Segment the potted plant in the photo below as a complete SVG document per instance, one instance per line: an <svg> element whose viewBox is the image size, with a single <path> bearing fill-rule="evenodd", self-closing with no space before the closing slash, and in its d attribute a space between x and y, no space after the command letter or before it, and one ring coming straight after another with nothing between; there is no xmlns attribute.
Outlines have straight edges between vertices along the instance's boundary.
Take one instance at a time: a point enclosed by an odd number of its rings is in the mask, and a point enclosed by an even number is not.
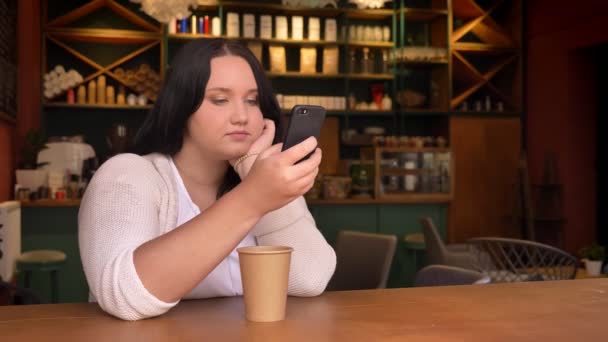
<svg viewBox="0 0 608 342"><path fill-rule="evenodd" d="M31 130L26 134L23 146L21 150L21 157L19 167L16 171L17 184L21 187L29 189L31 191L37 191L39 187L45 185L47 182L47 171L38 168L46 164L37 162L38 153L42 150L47 148L45 135L39 131Z"/></svg>
<svg viewBox="0 0 608 342"><path fill-rule="evenodd" d="M601 267L606 255L605 247L601 246L597 244L593 244L593 245L582 248L579 252L586 267L587 274L590 276L599 276L601 272Z"/></svg>

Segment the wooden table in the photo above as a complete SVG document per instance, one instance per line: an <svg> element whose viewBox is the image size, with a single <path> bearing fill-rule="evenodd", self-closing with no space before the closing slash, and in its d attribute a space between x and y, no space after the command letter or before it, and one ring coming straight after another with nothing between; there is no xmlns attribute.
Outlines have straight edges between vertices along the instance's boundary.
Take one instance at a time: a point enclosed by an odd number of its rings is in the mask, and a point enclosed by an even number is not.
<svg viewBox="0 0 608 342"><path fill-rule="evenodd" d="M196 341L474 341L606 341L608 320L608 279L586 279L580 280L424 288L339 292L330 292L315 298L289 298L286 321L270 323L254 323L244 320L242 298L238 297L207 300L184 301L167 314L157 318L134 322L120 321L103 313L95 304L68 304L10 307L0 307L0 341L7 341Z"/></svg>

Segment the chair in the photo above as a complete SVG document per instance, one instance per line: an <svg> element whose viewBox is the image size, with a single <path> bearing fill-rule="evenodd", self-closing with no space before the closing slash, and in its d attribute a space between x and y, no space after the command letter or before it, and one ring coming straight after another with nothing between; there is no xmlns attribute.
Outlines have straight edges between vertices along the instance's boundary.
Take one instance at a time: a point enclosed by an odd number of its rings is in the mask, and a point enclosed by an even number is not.
<svg viewBox="0 0 608 342"><path fill-rule="evenodd" d="M337 260L336 271L328 286L328 290L352 290L385 288L387 283L388 277L396 247L397 237L393 235L376 234L342 230L338 235L335 248Z"/></svg>
<svg viewBox="0 0 608 342"><path fill-rule="evenodd" d="M492 280L487 276L479 272L473 270L450 266L442 265L429 265L417 272L414 284L415 287L434 286L466 285L477 284L488 284Z"/></svg>
<svg viewBox="0 0 608 342"><path fill-rule="evenodd" d="M56 250L34 250L23 253L17 258L17 270L24 273L24 288L30 288L30 281L32 273L41 271L50 273L51 287L51 303L58 303L59 291L58 273L66 261L66 255L64 252Z"/></svg>
<svg viewBox="0 0 608 342"><path fill-rule="evenodd" d="M427 264L431 265L435 264L440 265L445 265L471 269L475 263L474 261L475 255L470 251L469 246L462 244L448 245L446 246L440 236L431 218L429 217L424 217L420 219L423 231L427 254Z"/></svg>
<svg viewBox="0 0 608 342"><path fill-rule="evenodd" d="M575 279L578 261L575 257L560 249L544 244L532 241L506 238L489 237L469 239L469 241L475 254L488 256L484 258L476 258L475 269L489 276L493 282L512 282Z"/></svg>

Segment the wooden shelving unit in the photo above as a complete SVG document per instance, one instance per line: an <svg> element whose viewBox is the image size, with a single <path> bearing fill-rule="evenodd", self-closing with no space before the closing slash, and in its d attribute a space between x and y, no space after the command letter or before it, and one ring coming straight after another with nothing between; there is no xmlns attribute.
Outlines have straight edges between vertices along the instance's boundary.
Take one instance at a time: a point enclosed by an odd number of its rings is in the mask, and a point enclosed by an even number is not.
<svg viewBox="0 0 608 342"><path fill-rule="evenodd" d="M404 18L409 21L415 22L422 21L429 21L434 20L441 17L447 18L449 13L447 9L430 9L408 8L403 8L399 10L404 14Z"/></svg>
<svg viewBox="0 0 608 342"><path fill-rule="evenodd" d="M460 24L452 29L450 41L452 56L453 90L450 105L450 110L458 110L460 105L467 100L481 101L484 97L489 96L495 104L498 100L504 104L505 110L517 112L521 111L522 88L521 23L521 0L505 1L493 1L487 8L483 8L474 0L453 0L453 22Z"/></svg>
<svg viewBox="0 0 608 342"><path fill-rule="evenodd" d="M409 201L421 203L446 203L452 200L452 191L454 187L454 172L452 156L450 148L430 148L392 147L374 147L373 150L375 171L374 172L374 198L379 200L390 201ZM417 177L416 183L421 182L422 174L430 172L419 167L412 169L403 169L400 164L398 167L390 167L382 166L382 161L386 159L386 153L393 154L416 154L420 160L416 163L422 163L421 155L428 154L433 154L433 160L439 155L449 154L448 160L449 165L447 170L449 179L449 192L422 192L419 186L416 191L407 191L401 187L399 191L386 191L382 189L382 177L403 177L409 175ZM432 162L437 164L437 161Z"/></svg>
<svg viewBox="0 0 608 342"><path fill-rule="evenodd" d="M147 110L152 108L152 105L122 105L100 104L70 104L66 102L50 102L48 103L43 103L43 106L49 108L63 108L86 109L108 109L141 110Z"/></svg>
<svg viewBox="0 0 608 342"><path fill-rule="evenodd" d="M47 22L43 25L44 34L42 71L44 75L52 65L48 65L47 51L49 44L53 44L92 69L93 71L83 76L83 80L74 86L74 89L86 84L102 75L108 76L108 85L113 83L124 87L131 92L139 95L140 93L124 79L116 75L112 70L150 51L154 48L158 48L160 64L152 67L162 76L164 70L164 61L162 51L162 24L153 25L114 0L94 0ZM138 29L115 29L91 27L72 27L73 23L79 21L101 10L110 10L113 14L126 20ZM104 64L95 60L95 56L89 56L77 49L78 43L96 44L107 47L109 52L115 44L134 46L133 51L116 58L110 63ZM45 101L45 106L67 107L78 108L61 101L65 97L66 89L52 99ZM130 109L135 106L119 106L103 105L91 105L87 108ZM147 99L153 101L154 97ZM45 11L49 10L45 6Z"/></svg>
<svg viewBox="0 0 608 342"><path fill-rule="evenodd" d="M359 74L355 73L351 74L333 74L311 73L303 73L296 71L289 71L281 73L269 72L265 74L270 78L278 78L282 77L287 78L319 78L352 79L356 79L379 80L390 80L394 78L394 74L367 74L363 73Z"/></svg>

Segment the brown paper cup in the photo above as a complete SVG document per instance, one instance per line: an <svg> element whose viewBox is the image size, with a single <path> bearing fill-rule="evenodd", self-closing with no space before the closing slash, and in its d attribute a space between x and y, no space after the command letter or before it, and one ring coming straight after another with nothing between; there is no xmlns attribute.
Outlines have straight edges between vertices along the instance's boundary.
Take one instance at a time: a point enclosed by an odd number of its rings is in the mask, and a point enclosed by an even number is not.
<svg viewBox="0 0 608 342"><path fill-rule="evenodd" d="M243 289L246 319L255 322L270 322L283 320L285 316L288 281L292 248L283 246L253 246L238 248Z"/></svg>

